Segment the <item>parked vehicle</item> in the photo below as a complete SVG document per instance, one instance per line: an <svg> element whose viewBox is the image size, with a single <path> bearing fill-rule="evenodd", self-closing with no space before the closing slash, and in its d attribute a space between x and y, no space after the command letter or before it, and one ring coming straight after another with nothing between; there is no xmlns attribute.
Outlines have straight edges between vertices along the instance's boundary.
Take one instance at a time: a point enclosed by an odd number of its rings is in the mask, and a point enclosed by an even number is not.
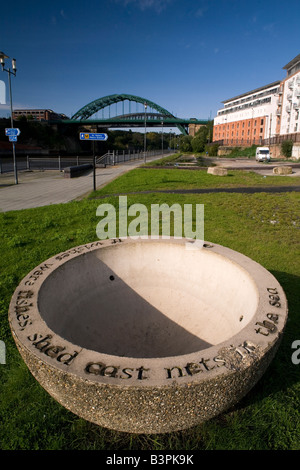
<svg viewBox="0 0 300 470"><path fill-rule="evenodd" d="M270 161L270 151L268 147L257 147L256 152L256 161Z"/></svg>

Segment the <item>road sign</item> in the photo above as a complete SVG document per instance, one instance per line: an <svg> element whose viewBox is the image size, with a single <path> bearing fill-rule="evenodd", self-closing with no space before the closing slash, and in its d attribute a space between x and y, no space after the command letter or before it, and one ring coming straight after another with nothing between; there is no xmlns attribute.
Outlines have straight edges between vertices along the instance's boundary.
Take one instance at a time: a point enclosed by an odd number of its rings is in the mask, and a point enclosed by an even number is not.
<svg viewBox="0 0 300 470"><path fill-rule="evenodd" d="M5 135L8 136L19 136L21 132L20 129L16 128L6 128L5 131Z"/></svg>
<svg viewBox="0 0 300 470"><path fill-rule="evenodd" d="M108 139L108 135L104 133L85 133L81 132L80 135L80 140L92 140L105 141Z"/></svg>
<svg viewBox="0 0 300 470"><path fill-rule="evenodd" d="M9 137L9 141L12 142L17 142L17 135L10 135Z"/></svg>

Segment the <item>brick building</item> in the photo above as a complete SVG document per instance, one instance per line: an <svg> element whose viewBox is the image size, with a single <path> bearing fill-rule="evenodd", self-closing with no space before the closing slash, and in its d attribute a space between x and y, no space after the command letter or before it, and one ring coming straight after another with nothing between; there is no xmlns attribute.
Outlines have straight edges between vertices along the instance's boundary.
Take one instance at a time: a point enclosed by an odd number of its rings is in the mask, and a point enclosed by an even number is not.
<svg viewBox="0 0 300 470"><path fill-rule="evenodd" d="M64 119L67 119L67 115L61 114L56 113L50 109L17 109L13 111L13 119L15 120L23 116L30 118L37 121L52 121Z"/></svg>
<svg viewBox="0 0 300 470"><path fill-rule="evenodd" d="M290 139L296 142L300 142L300 122L299 118L300 96L300 54L282 68L287 71L286 78L269 84L229 99L222 102L224 106L218 111L214 122L213 141L217 141L224 145L231 146L249 146L253 144L262 145L278 143L285 139Z"/></svg>

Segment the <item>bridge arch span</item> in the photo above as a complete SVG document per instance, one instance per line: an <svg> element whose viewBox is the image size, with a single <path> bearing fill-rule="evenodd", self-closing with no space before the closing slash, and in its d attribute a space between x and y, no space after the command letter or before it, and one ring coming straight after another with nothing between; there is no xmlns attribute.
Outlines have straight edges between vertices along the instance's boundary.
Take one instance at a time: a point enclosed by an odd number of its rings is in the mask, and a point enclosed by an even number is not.
<svg viewBox="0 0 300 470"><path fill-rule="evenodd" d="M156 110L162 117L168 118L172 118L176 119L174 115L164 108L157 104L152 101L145 98L134 95L128 94L113 94L95 100L89 103L80 109L72 116L71 120L86 120L98 111L112 104L128 100L138 103L145 104L149 107ZM186 134L185 128L179 124L177 126L180 131L184 134Z"/></svg>
<svg viewBox="0 0 300 470"><path fill-rule="evenodd" d="M86 105L76 112L72 117L72 119L78 119L80 120L87 119L98 111L112 104L120 102L127 100L143 104L148 104L146 105L150 107L157 110L161 115L168 117L174 117L171 113L159 105L147 99L138 96L126 94L113 94L95 100Z"/></svg>

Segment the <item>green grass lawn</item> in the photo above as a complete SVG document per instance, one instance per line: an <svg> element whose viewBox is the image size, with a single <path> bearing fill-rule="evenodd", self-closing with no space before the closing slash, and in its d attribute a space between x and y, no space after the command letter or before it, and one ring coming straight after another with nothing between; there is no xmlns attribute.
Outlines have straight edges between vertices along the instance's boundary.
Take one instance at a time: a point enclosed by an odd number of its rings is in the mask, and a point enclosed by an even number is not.
<svg viewBox="0 0 300 470"><path fill-rule="evenodd" d="M31 375L16 349L10 330L7 317L10 299L20 280L38 264L57 253L78 245L96 240L96 226L99 220L95 212L101 200L87 199L71 203L0 214L1 245L0 302L0 340L5 342L7 352L6 365L0 365L0 449L21 449L32 450L53 449L160 450L265 449L300 449L300 365L292 364L292 342L300 339L300 303L299 299L300 283L300 227L299 192L286 193L178 195L158 193L128 196L128 206L135 203L143 203L150 209L151 204L205 204L205 239L239 251L260 263L276 277L286 292L289 304L289 317L281 346L267 371L257 384L242 401L219 417L188 430L162 435L135 435L107 430L79 418L61 406L45 392ZM165 170L134 170L119 178L103 189L98 194L118 193L157 188L200 187L205 184L216 186L216 179L198 171L190 171L190 181L186 180L187 171ZM241 184L258 186L261 176L234 172L218 184ZM118 196L105 198L105 203L110 202L118 209ZM262 184L274 184L275 178L269 176ZM281 177L279 182L283 183L286 178ZM296 180L289 178L290 185Z"/></svg>
<svg viewBox="0 0 300 470"><path fill-rule="evenodd" d="M168 169L155 169L137 168L125 174L121 177L113 181L98 191L91 193L90 197L135 192L174 189L223 188L248 187L252 186L256 187L269 186L300 186L300 177L276 176L263 176L254 172L238 170L229 170L227 176L217 176L208 174L206 170L190 170Z"/></svg>

